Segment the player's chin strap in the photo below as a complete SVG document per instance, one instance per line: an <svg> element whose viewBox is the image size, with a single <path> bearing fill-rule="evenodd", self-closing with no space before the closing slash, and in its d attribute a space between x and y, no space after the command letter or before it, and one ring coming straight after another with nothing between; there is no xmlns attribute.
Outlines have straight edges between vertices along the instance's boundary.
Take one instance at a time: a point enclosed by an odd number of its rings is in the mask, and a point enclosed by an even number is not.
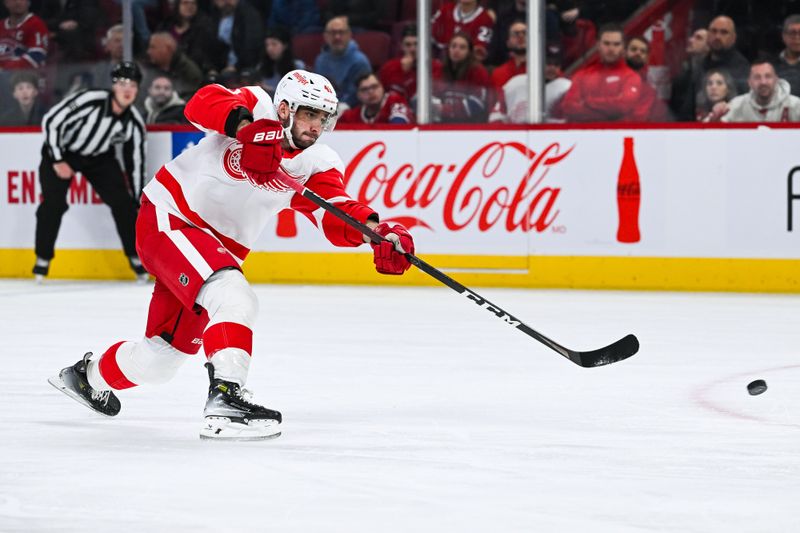
<svg viewBox="0 0 800 533"><path fill-rule="evenodd" d="M290 110L289 115L289 119L288 126L284 127L284 136L293 150L298 150L299 148L294 142L293 137L291 131L293 127L294 111Z"/></svg>

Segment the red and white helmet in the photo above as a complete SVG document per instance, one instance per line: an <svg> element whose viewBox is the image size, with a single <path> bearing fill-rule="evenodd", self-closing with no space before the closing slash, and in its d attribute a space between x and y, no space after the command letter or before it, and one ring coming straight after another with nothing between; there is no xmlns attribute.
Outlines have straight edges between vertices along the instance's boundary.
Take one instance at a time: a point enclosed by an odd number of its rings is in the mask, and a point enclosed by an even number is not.
<svg viewBox="0 0 800 533"><path fill-rule="evenodd" d="M337 115L338 99L331 83L324 76L303 70L292 70L281 79L276 88L273 100L277 110L278 105L285 100L289 106L292 116L301 105L325 112L327 116L323 121L323 131L332 131L335 126Z"/></svg>

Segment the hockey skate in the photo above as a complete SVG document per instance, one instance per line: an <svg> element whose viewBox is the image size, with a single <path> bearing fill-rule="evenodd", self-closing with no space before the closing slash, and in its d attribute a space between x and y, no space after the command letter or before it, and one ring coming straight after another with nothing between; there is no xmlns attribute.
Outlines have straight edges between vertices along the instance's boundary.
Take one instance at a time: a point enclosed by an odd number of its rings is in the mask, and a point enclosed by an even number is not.
<svg viewBox="0 0 800 533"><path fill-rule="evenodd" d="M203 427L200 432L200 439L241 440L258 440L274 438L280 436L281 413L253 403L249 392L241 388L237 383L215 379L213 364L205 363L209 373L210 384L208 397L204 412L205 419Z"/></svg>
<svg viewBox="0 0 800 533"><path fill-rule="evenodd" d="M120 401L112 391L97 391L90 386L87 376L87 366L93 352L87 352L82 359L72 366L62 369L59 374L47 380L50 384L78 402L101 414L108 416L115 416L120 412L121 406Z"/></svg>
<svg viewBox="0 0 800 533"><path fill-rule="evenodd" d="M37 257L36 262L32 270L35 280L37 284L41 284L47 276L49 272L49 260L42 259Z"/></svg>

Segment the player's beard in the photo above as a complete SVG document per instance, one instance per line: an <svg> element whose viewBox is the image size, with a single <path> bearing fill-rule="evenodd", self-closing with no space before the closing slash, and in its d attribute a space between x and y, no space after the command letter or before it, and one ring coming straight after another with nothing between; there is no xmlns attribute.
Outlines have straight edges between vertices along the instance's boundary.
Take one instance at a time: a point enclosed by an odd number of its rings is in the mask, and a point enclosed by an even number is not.
<svg viewBox="0 0 800 533"><path fill-rule="evenodd" d="M297 125L294 125L292 129L292 138L296 146L301 149L305 149L308 148L314 144L318 138L311 138L308 136L301 136L299 131Z"/></svg>

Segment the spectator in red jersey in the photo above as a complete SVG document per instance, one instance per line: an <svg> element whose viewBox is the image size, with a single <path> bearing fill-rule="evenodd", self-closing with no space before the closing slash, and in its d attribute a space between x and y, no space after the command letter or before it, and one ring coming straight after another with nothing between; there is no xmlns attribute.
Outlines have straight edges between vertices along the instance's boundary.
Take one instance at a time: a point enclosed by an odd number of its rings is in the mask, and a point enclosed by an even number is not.
<svg viewBox="0 0 800 533"><path fill-rule="evenodd" d="M4 0L4 4L9 13L8 17L0 21L0 70L7 70L37 68L43 66L47 56L49 32L45 23L41 18L29 11L29 0Z"/></svg>
<svg viewBox="0 0 800 533"><path fill-rule="evenodd" d="M491 81L485 68L475 58L472 42L467 34L459 32L450 39L448 50L440 76L434 79L434 94L433 109L438 121L448 123L471 122L485 122L487 118L487 111L490 107L488 100L491 88Z"/></svg>
<svg viewBox="0 0 800 533"><path fill-rule="evenodd" d="M396 92L386 92L382 84L374 73L362 74L356 81L357 94L359 105L344 112L337 123L374 124L413 124L413 116L406 100Z"/></svg>
<svg viewBox="0 0 800 533"><path fill-rule="evenodd" d="M714 113L714 109L717 104L721 102L728 102L737 95L737 88L732 76L726 70L720 69L712 69L707 72L703 81L703 90L698 93L696 105L696 113L697 121L704 122L719 122L721 118L720 114ZM723 108L718 108L719 112Z"/></svg>
<svg viewBox="0 0 800 533"><path fill-rule="evenodd" d="M598 33L598 44L599 62L587 66L574 73L572 85L562 101L562 109L567 122L626 121L636 120L636 106L640 100L642 82L640 76L627 65L624 58L623 31L619 25L612 24L601 27Z"/></svg>
<svg viewBox="0 0 800 533"><path fill-rule="evenodd" d="M667 122L672 120L666 105L658 96L656 90L647 80L648 65L650 54L650 44L644 37L633 37L628 42L625 53L627 66L639 74L642 81L641 90L641 96L637 105L633 119L638 121L657 122Z"/></svg>
<svg viewBox="0 0 800 533"><path fill-rule="evenodd" d="M445 56L452 37L459 32L463 32L469 36L474 46L474 55L479 62L483 62L488 56L488 48L492 38L494 26L494 20L487 10L478 5L478 0L459 0L455 3L445 2L432 18L432 41Z"/></svg>
<svg viewBox="0 0 800 533"><path fill-rule="evenodd" d="M403 29L401 45L402 56L390 60L383 65L379 71L378 76L384 87L389 91L397 92L409 102L413 102L416 96L417 84L417 51L418 41L416 24L410 23ZM432 66L433 78L437 78L441 73L442 63L437 59L432 59Z"/></svg>

